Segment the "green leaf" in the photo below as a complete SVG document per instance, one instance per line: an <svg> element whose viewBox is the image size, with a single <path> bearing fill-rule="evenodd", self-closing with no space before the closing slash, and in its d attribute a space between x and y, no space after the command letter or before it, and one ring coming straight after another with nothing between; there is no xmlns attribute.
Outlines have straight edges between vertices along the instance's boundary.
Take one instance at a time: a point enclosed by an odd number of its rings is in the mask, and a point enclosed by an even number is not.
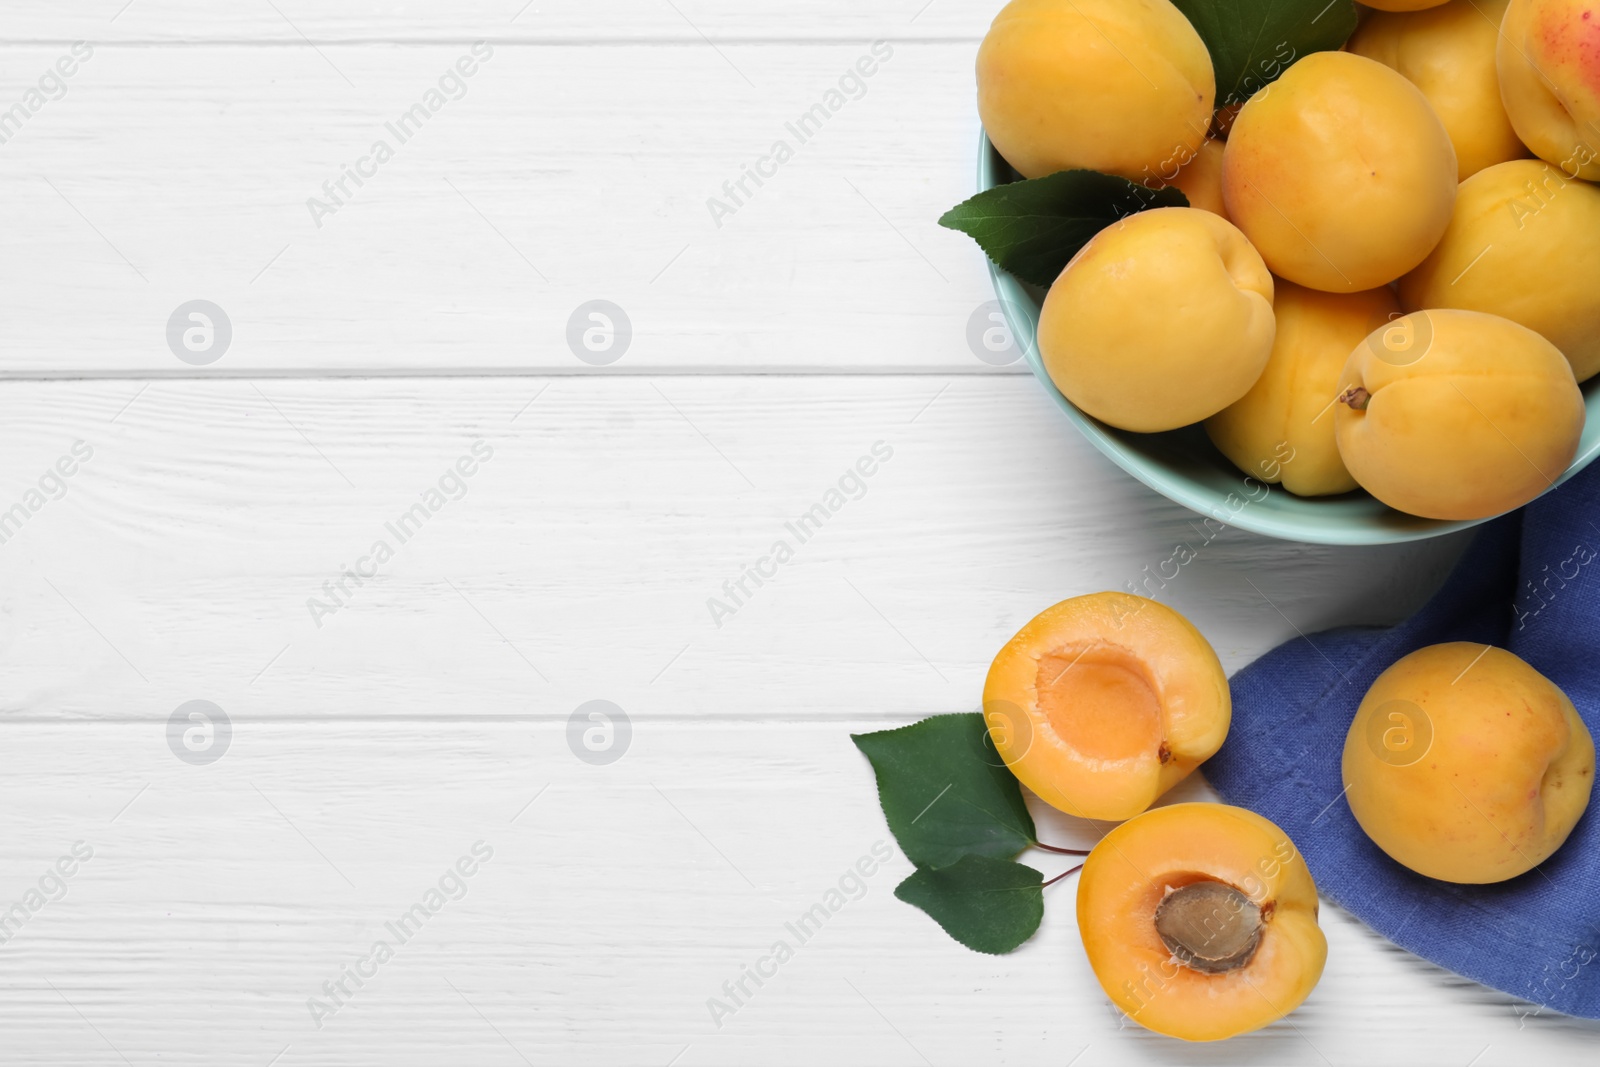
<svg viewBox="0 0 1600 1067"><path fill-rule="evenodd" d="M1216 106L1220 108L1240 103L1277 78L1295 61L1311 52L1340 49L1357 25L1357 14L1352 0L1174 0L1175 5L1187 16L1210 52L1216 77Z"/></svg>
<svg viewBox="0 0 1600 1067"><path fill-rule="evenodd" d="M970 854L951 866L937 870L918 869L896 888L894 896L925 911L955 940L975 951L991 954L1009 953L1031 937L1041 923L1044 909L1041 872L1013 861Z"/></svg>
<svg viewBox="0 0 1600 1067"><path fill-rule="evenodd" d="M981 712L935 716L903 728L851 736L875 769L881 804L890 828L906 857L919 867L942 868L970 855L1008 859L1036 842L1035 829L1017 781L988 744L988 732Z"/></svg>
<svg viewBox="0 0 1600 1067"><path fill-rule="evenodd" d="M1119 219L1152 207L1188 206L1188 199L1176 188L1155 191L1124 178L1087 170L1066 170L1040 178L1011 182L980 192L942 215L939 224L969 234L998 266L1022 280L1044 287L1051 285L1074 254L1099 231Z"/></svg>

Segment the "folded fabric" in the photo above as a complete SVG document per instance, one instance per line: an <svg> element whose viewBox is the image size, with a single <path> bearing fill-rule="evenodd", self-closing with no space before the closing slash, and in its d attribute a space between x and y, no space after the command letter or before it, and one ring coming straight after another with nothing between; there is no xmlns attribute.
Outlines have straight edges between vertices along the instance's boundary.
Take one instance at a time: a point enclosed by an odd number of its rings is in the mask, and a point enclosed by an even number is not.
<svg viewBox="0 0 1600 1067"><path fill-rule="evenodd" d="M1224 799L1276 821L1304 854L1321 892L1394 943L1465 977L1568 1015L1600 1019L1600 804L1600 789L1564 846L1534 870L1498 885L1456 885L1417 875L1392 860L1365 837L1342 794L1341 755L1349 725L1367 688L1393 661L1423 646L1452 640L1490 643L1511 650L1566 691L1593 735L1600 739L1600 469L1599 463L1536 502L1483 528L1442 590L1418 614L1390 629L1340 629L1290 641L1236 674L1231 683L1235 710L1229 740L1203 771Z"/></svg>

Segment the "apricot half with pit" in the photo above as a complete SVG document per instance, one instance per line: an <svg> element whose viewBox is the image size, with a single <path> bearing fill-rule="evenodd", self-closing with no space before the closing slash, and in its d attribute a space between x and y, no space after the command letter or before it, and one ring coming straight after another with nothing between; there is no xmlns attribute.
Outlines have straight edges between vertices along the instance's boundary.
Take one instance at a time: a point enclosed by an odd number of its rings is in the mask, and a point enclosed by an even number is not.
<svg viewBox="0 0 1600 1067"><path fill-rule="evenodd" d="M1157 602L1128 593L1104 592L1064 600L1036 616L1004 646L994 660L984 688L984 712L996 749L1017 778L1047 803L1070 815L1099 820L1123 820L1139 813L1221 748L1231 720L1231 698L1224 670L1209 642L1181 614Z"/></svg>
<svg viewBox="0 0 1600 1067"><path fill-rule="evenodd" d="M1594 778L1595 746L1587 728L1562 690L1517 655L1501 648L1456 641L1427 647L1401 658L1378 677L1362 701L1347 736L1342 764L1347 800L1358 823L1377 846L1402 865L1428 877L1456 883L1488 884L1521 875L1542 863L1563 844L1588 805Z"/></svg>
<svg viewBox="0 0 1600 1067"><path fill-rule="evenodd" d="M1313 878L1291 839L1271 821L1244 809L1220 804L1188 803L1156 808L1113 829L1091 851L1082 870L1077 899L1078 924L1090 965L1112 1003L1136 1022L1155 1032L1192 1041L1220 1040L1260 1028L1294 1011L1319 981L1326 959L1326 940L1317 923L1318 901Z"/></svg>

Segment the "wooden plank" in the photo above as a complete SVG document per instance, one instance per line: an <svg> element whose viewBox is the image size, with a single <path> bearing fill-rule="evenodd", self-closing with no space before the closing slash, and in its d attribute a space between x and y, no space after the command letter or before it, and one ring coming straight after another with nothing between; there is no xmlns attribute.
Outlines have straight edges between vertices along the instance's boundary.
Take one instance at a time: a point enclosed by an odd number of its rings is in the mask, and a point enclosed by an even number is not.
<svg viewBox="0 0 1600 1067"><path fill-rule="evenodd" d="M0 325L0 376L304 374L895 370L994 371L968 344L968 322L993 295L981 254L967 237L936 226L941 212L972 193L976 137L968 43L855 43L728 46L756 82L753 88L704 46L496 47L485 61L466 44L297 47L96 48L55 98L15 125L0 157L12 209L0 274L13 310ZM229 346L182 358L168 340L169 319L195 298L219 305L232 326ZM20 99L66 53L60 46L0 49L0 103ZM600 299L624 309L632 341L596 356L568 340L594 323L581 308Z"/></svg>
<svg viewBox="0 0 1600 1067"><path fill-rule="evenodd" d="M877 714L906 718L975 707L990 657L1029 616L1067 595L1142 583L1183 541L1198 555L1158 592L1206 631L1231 670L1302 631L1400 617L1422 600L1463 541L1351 550L1274 541L1233 530L1211 535L1194 515L1138 485L1090 449L1028 378L694 377L668 380L572 378L501 382L472 379L328 381L12 382L0 394L0 515L14 514L0 556L6 610L0 613L0 708L13 717L50 719L163 714L198 696L243 715L298 718L515 716L604 696L630 709L701 719L817 720Z"/></svg>
<svg viewBox="0 0 1600 1067"><path fill-rule="evenodd" d="M740 39L761 41L967 38L976 43L1001 5L995 0L801 0L776 8L727 0L604 0L603 4L574 0L532 3L527 0L467 0L425 3L384 0L276 0L269 4L205 4L187 0L98 0L91 4L60 5L41 0L16 0L8 6L2 41L89 39L94 41L183 43L242 40L291 44L373 40L430 42L478 38L576 42L629 40L691 42L703 48Z"/></svg>
<svg viewBox="0 0 1600 1067"><path fill-rule="evenodd" d="M1293 1019L1215 1050L1183 1050L1118 1018L1094 983L1076 934L1070 881L1050 890L1044 929L1015 955L997 958L967 952L890 893L910 866L894 855L802 944L787 928L887 835L867 770L844 735L885 724L872 718L824 724L670 723L642 717L625 757L601 768L573 758L561 722L316 723L240 718L231 749L211 766L189 766L167 750L161 720L6 725L0 752L0 795L11 824L0 845L0 900L21 899L80 840L94 853L0 948L0 1055L8 1065L162 1063L216 1067L566 1063L788 1064L1143 1063L1188 1060L1263 1063L1582 1063L1594 1028L1527 1009L1386 946L1336 909L1324 909L1331 961L1321 985ZM795 954L717 1026L706 1003L783 938ZM1041 809L1041 835L1060 843L1092 841L1091 831ZM337 979L351 992L316 1021L308 1001ZM466 878L444 878L480 842L493 853ZM420 903L435 910L407 926L404 944L388 926ZM1059 857L1029 856L1042 870L1058 870ZM391 958L373 965L378 941L393 945ZM341 977L361 960L362 985ZM391 699L405 702L404 680L393 680Z"/></svg>

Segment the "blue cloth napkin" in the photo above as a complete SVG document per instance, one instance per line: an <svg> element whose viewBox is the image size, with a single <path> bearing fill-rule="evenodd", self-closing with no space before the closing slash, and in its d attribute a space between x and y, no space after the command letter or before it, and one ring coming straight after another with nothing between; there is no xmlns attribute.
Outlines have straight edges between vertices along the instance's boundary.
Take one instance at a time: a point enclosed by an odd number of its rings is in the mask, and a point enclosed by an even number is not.
<svg viewBox="0 0 1600 1067"><path fill-rule="evenodd" d="M1202 771L1226 801L1258 812L1278 824L1303 852L1320 891L1394 943L1465 977L1562 1013L1600 1019L1600 788L1565 845L1535 870L1503 883L1481 886L1454 885L1419 876L1390 859L1363 834L1342 795L1341 755L1349 725L1368 686L1395 660L1420 647L1446 641L1484 642L1510 649L1565 690L1595 737L1600 740L1600 464L1595 464L1546 497L1484 527L1442 590L1412 618L1389 629L1341 629L1292 640L1237 673L1231 682L1234 706L1230 739Z"/></svg>

